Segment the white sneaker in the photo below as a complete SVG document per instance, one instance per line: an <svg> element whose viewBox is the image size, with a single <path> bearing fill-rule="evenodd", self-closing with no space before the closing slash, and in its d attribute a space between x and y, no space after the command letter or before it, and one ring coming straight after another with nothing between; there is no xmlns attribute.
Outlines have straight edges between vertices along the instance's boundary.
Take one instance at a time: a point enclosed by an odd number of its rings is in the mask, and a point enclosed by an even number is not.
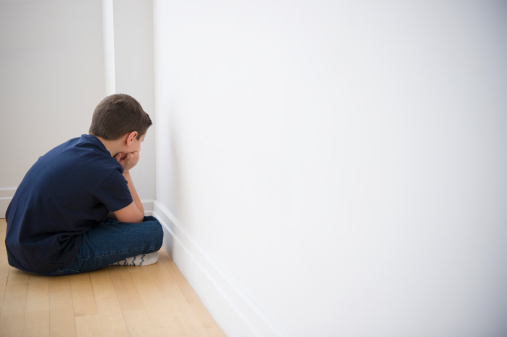
<svg viewBox="0 0 507 337"><path fill-rule="evenodd" d="M153 264L157 262L158 260L158 252L154 252L152 253L146 254L142 254L132 257L127 258L123 260L116 262L110 265L117 266L144 266Z"/></svg>

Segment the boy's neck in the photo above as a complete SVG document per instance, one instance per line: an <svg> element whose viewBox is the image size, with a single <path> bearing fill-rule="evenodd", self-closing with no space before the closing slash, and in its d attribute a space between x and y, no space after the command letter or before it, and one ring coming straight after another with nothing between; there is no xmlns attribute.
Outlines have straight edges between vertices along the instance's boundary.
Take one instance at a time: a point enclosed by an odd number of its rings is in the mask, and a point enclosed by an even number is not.
<svg viewBox="0 0 507 337"><path fill-rule="evenodd" d="M107 140L101 137L98 136L94 136L98 138L109 152L112 157L114 157L117 153L124 152L124 142L123 137L119 139L115 140Z"/></svg>

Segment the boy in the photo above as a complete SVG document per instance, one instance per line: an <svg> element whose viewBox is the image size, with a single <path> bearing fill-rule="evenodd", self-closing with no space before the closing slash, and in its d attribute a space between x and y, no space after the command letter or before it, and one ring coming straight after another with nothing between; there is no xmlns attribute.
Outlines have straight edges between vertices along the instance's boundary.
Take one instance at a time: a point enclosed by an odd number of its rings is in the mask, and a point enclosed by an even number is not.
<svg viewBox="0 0 507 337"><path fill-rule="evenodd" d="M156 262L163 237L162 225L153 217L144 217L144 210L132 181L129 171L138 163L140 147L147 130L152 123L148 115L133 97L122 94L114 94L103 99L95 109L88 135L82 135L58 146L40 158L26 174L7 209L6 218L7 223L6 244L9 264L19 269L43 275L64 275L92 271L111 264L144 265Z"/></svg>

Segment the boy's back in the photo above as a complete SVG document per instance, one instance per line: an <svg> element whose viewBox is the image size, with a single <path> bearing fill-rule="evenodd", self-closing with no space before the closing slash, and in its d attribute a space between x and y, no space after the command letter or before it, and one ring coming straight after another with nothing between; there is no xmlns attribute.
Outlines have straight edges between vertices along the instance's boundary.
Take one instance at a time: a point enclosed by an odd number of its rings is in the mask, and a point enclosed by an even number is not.
<svg viewBox="0 0 507 337"><path fill-rule="evenodd" d="M110 211L117 211L133 202L125 179L122 175L123 167L109 153L99 139L92 135L83 135L58 146L40 158L27 173L8 208L6 218L9 225L6 237L6 245L10 264L20 269L44 273L69 264L74 258L81 245L81 235L86 232L95 224L105 219Z"/></svg>

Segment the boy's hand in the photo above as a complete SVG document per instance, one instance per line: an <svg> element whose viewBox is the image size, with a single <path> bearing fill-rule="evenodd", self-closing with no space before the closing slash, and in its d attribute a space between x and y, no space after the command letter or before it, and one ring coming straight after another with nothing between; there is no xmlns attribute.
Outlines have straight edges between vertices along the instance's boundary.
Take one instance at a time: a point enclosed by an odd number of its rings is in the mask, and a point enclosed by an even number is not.
<svg viewBox="0 0 507 337"><path fill-rule="evenodd" d="M124 167L124 172L127 172L137 164L139 160L139 152L121 153L122 152L118 153L113 157Z"/></svg>

